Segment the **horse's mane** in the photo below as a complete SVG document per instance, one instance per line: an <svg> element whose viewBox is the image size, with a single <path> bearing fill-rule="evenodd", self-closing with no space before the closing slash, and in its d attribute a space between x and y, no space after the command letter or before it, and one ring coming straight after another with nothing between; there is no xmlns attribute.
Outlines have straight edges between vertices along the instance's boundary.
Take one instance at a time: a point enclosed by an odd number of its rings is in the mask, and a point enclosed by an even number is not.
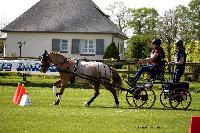
<svg viewBox="0 0 200 133"><path fill-rule="evenodd" d="M63 55L57 52L52 51L48 53L51 54L58 55L64 58L68 58Z"/></svg>

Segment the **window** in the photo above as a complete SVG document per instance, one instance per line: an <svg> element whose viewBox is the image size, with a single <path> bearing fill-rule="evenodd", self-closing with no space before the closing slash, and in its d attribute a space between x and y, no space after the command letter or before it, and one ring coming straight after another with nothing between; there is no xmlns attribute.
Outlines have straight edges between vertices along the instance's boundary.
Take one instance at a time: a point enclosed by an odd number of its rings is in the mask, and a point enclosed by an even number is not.
<svg viewBox="0 0 200 133"><path fill-rule="evenodd" d="M104 55L104 44L105 40L103 39L88 40L84 39L72 39L71 55L72 54L76 54L82 56L91 56L100 55Z"/></svg>
<svg viewBox="0 0 200 133"><path fill-rule="evenodd" d="M52 51L54 51L64 53L68 53L68 40L56 39L52 39Z"/></svg>
<svg viewBox="0 0 200 133"><path fill-rule="evenodd" d="M95 40L80 40L81 48L81 54L95 54L95 42L96 44Z"/></svg>
<svg viewBox="0 0 200 133"><path fill-rule="evenodd" d="M60 47L60 51L68 51L68 40L61 40L60 43L61 41Z"/></svg>

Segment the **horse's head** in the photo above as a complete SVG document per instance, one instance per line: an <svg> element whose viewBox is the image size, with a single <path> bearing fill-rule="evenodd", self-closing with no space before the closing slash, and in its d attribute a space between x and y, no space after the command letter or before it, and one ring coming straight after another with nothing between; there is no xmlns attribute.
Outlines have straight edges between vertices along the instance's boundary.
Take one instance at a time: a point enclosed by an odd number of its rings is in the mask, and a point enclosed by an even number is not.
<svg viewBox="0 0 200 133"><path fill-rule="evenodd" d="M40 71L44 73L46 73L51 64L51 60L50 59L47 51L45 50L44 54L41 56L41 67Z"/></svg>

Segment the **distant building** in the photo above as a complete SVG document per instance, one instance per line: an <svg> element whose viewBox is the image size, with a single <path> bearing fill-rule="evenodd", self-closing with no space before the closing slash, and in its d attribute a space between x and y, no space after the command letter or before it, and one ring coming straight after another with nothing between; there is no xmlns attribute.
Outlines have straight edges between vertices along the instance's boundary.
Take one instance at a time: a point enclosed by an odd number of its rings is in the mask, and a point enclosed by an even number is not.
<svg viewBox="0 0 200 133"><path fill-rule="evenodd" d="M107 46L113 41L117 46L119 48L120 58L124 60L124 41L128 37L120 31L113 23L109 18L109 16L103 13L92 0L41 0L33 6L23 14L15 20L6 26L2 31L7 33L8 37L6 43L5 56L18 55L18 57L20 53L20 49L19 45L21 45L21 56L26 57L37 57L41 55L45 50L50 51L56 51L61 53L68 57L75 58L102 59Z"/></svg>

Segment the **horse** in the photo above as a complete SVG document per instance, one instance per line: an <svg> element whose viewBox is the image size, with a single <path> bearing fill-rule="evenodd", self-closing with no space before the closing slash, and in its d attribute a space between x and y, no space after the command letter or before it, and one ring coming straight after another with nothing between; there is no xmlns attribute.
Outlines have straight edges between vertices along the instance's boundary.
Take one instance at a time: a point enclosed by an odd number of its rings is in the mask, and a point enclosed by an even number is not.
<svg viewBox="0 0 200 133"><path fill-rule="evenodd" d="M114 98L114 107L118 107L119 105L118 95L121 90L122 82L121 78L118 73L115 69L101 62L90 61L86 61L77 59L71 59L64 56L56 52L47 52L46 49L44 53L41 57L41 70L39 70L43 73L47 72L49 67L53 64L56 68L59 73L60 77L60 79L53 84L53 89L58 89L56 88L60 87L60 92L56 93L56 99L54 103L54 105L59 105L60 101L61 101L61 97L64 91L65 87L69 82L74 83L72 82L79 83L89 83L93 84L94 88L94 94L92 98L91 98L82 105L85 106L89 106L100 93L99 88L101 83L105 88L111 92Z"/></svg>

